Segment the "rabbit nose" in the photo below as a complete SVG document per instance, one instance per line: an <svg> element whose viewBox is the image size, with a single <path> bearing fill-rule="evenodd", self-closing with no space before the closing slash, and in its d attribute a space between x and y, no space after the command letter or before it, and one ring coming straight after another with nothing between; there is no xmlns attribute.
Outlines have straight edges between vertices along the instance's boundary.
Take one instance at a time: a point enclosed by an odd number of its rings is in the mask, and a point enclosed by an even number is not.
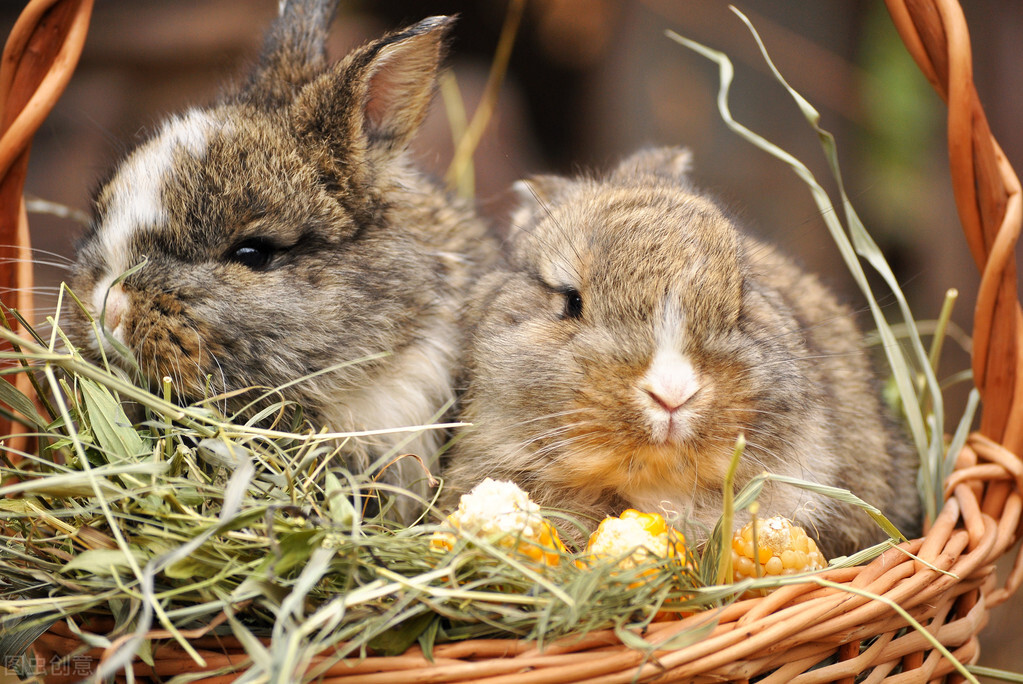
<svg viewBox="0 0 1023 684"><path fill-rule="evenodd" d="M652 361L640 384L640 389L669 414L673 413L687 402L699 390L699 382L695 371L690 362L677 352L660 350Z"/></svg>
<svg viewBox="0 0 1023 684"><path fill-rule="evenodd" d="M692 393L685 396L667 394L667 396L663 396L655 391L644 387L644 392L656 403L663 408L669 415L682 406L692 395Z"/></svg>
<svg viewBox="0 0 1023 684"><path fill-rule="evenodd" d="M106 294L105 303L105 309L103 309L103 326L109 330L114 331L120 326L123 317L128 307L128 301L127 296L119 284L111 286Z"/></svg>

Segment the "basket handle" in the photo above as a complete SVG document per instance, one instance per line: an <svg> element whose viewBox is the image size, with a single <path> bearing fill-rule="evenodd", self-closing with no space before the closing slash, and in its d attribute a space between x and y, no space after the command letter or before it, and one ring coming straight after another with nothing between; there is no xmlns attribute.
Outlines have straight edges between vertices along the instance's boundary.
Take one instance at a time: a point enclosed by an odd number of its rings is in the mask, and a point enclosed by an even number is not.
<svg viewBox="0 0 1023 684"><path fill-rule="evenodd" d="M0 289L4 305L25 312L33 311L33 264L23 192L32 138L64 90L77 63L83 47L94 0L31 0L22 11L6 42L0 64ZM28 375L18 374L15 382L25 395L32 395ZM7 419L0 419L0 434L10 434L12 427Z"/></svg>
<svg viewBox="0 0 1023 684"><path fill-rule="evenodd" d="M1023 315L1018 298L1015 247L1023 222L1023 205L1020 182L990 130L984 111L973 83L970 41L965 18L957 0L885 0L900 36L925 76L949 107L947 130L953 191L960 220L972 255L982 274L974 316L972 365L975 383L983 399L980 431L1019 456L1023 448Z"/></svg>

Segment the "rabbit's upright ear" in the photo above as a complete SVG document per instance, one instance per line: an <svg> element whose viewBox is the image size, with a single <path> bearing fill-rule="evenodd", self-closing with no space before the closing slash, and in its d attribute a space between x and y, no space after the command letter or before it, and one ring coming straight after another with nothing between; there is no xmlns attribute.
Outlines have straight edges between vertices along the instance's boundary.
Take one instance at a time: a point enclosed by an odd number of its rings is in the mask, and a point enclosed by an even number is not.
<svg viewBox="0 0 1023 684"><path fill-rule="evenodd" d="M239 99L267 109L277 109L290 103L300 89L323 71L327 64L326 45L329 28L339 0L280 0L278 18L271 26L266 35L257 65L242 88Z"/></svg>
<svg viewBox="0 0 1023 684"><path fill-rule="evenodd" d="M516 212L526 211L528 216L541 215L549 211L556 198L571 182L561 177L553 175L535 175L527 179L518 180L511 186L516 202Z"/></svg>
<svg viewBox="0 0 1023 684"><path fill-rule="evenodd" d="M677 181L688 181L692 165L692 154L688 148L676 147L647 148L639 150L621 161L613 173L613 178L633 178L637 174L651 174Z"/></svg>
<svg viewBox="0 0 1023 684"><path fill-rule="evenodd" d="M296 132L312 144L325 145L336 160L346 165L358 164L360 155L367 153L374 159L391 157L405 149L425 116L435 88L439 67L444 55L445 40L454 18L438 16L426 19L410 27L370 43L355 51L303 88L292 105L292 115Z"/></svg>
<svg viewBox="0 0 1023 684"><path fill-rule="evenodd" d="M549 214L558 201L559 196L566 192L572 182L564 178L553 175L535 175L530 178L516 181L512 186L512 191L516 200L516 205L511 212L507 237L510 243L515 244L531 235L535 224Z"/></svg>

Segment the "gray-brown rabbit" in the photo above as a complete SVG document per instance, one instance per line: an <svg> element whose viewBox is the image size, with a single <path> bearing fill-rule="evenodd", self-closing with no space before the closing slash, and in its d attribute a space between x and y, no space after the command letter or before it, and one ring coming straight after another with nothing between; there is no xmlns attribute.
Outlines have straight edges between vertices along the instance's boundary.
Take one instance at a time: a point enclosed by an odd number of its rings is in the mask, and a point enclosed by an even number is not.
<svg viewBox="0 0 1023 684"><path fill-rule="evenodd" d="M278 395L300 405L313 422L341 431L386 429L431 424L451 401L453 367L462 350L457 314L465 291L498 249L468 204L454 201L412 166L406 149L431 100L451 18L433 17L358 48L333 65L326 60L325 39L337 0L290 0L268 34L253 74L214 104L168 118L149 139L128 154L97 192L92 228L80 243L71 286L106 331L97 336L88 318L74 307L69 325L72 340L90 358L119 360L112 338L128 348L148 382L156 386L167 375L180 402L192 402L227 393L222 408L237 412L265 389L286 386ZM437 430L379 436L353 450L351 466L361 468L390 451L433 457L443 437ZM422 469L411 462L388 469L403 485L423 478ZM120 282L122 273L144 264Z"/></svg>
<svg viewBox="0 0 1023 684"><path fill-rule="evenodd" d="M720 515L723 479L739 433L748 440L735 483L739 488L764 471L846 488L880 508L908 535L920 529L914 452L884 413L862 339L849 313L820 283L761 242L739 232L734 222L687 181L688 151L661 148L634 154L604 178L537 177L518 188L524 204L512 215L510 266L488 275L475 290L468 316L472 328L463 419L475 425L460 440L446 473L446 499L451 502L486 476L516 481L540 504L600 518L628 507L677 513L697 527L710 530ZM760 515L786 514L819 538L827 554L845 554L885 537L865 513L792 487L771 484L760 497Z"/></svg>

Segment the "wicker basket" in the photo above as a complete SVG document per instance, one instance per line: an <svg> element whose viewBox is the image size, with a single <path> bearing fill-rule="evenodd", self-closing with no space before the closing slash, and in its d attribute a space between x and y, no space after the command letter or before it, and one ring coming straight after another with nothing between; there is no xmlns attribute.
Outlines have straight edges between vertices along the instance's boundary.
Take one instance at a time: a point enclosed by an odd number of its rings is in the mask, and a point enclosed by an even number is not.
<svg viewBox="0 0 1023 684"><path fill-rule="evenodd" d="M888 604L899 604L964 664L978 658L978 633L988 620L988 609L1008 599L1023 580L1023 556L1018 557L1004 585L997 584L993 564L1019 539L1023 504L1023 418L1021 346L1023 323L1017 292L1015 248L1023 217L1019 181L992 136L972 83L971 52L965 20L956 0L885 0L901 36L920 68L948 104L948 134L955 198L969 246L982 276L974 321L974 377L985 403L979 432L970 437L946 486L947 503L924 537L887 552L865 567L828 571L823 578L884 597L883 602L815 583L784 587L765 598L742 601L713 614L718 623L708 637L681 650L665 650L650 658L625 646L609 631L552 642L541 653L533 642L491 639L437 646L431 663L416 647L399 657L372 657L333 666L320 681L331 682L514 682L748 681L775 682L919 682L937 680L954 671L953 665ZM3 57L0 159L0 244L28 244L24 213L19 202L30 138L67 81L82 46L92 0L32 0L12 34ZM203 631L187 635L212 668L244 662L246 652L233 639L209 636ZM154 666L136 664L136 677L159 679L194 669L194 663L171 644L154 648ZM82 644L59 623L35 643L35 654L41 664ZM710 618L699 614L677 622L654 623L645 637L655 644ZM87 671L105 654L97 648L82 656ZM78 681L86 670L46 678L49 682ZM233 675L202 679L208 683L233 680ZM15 275L6 271L0 279L13 284Z"/></svg>

